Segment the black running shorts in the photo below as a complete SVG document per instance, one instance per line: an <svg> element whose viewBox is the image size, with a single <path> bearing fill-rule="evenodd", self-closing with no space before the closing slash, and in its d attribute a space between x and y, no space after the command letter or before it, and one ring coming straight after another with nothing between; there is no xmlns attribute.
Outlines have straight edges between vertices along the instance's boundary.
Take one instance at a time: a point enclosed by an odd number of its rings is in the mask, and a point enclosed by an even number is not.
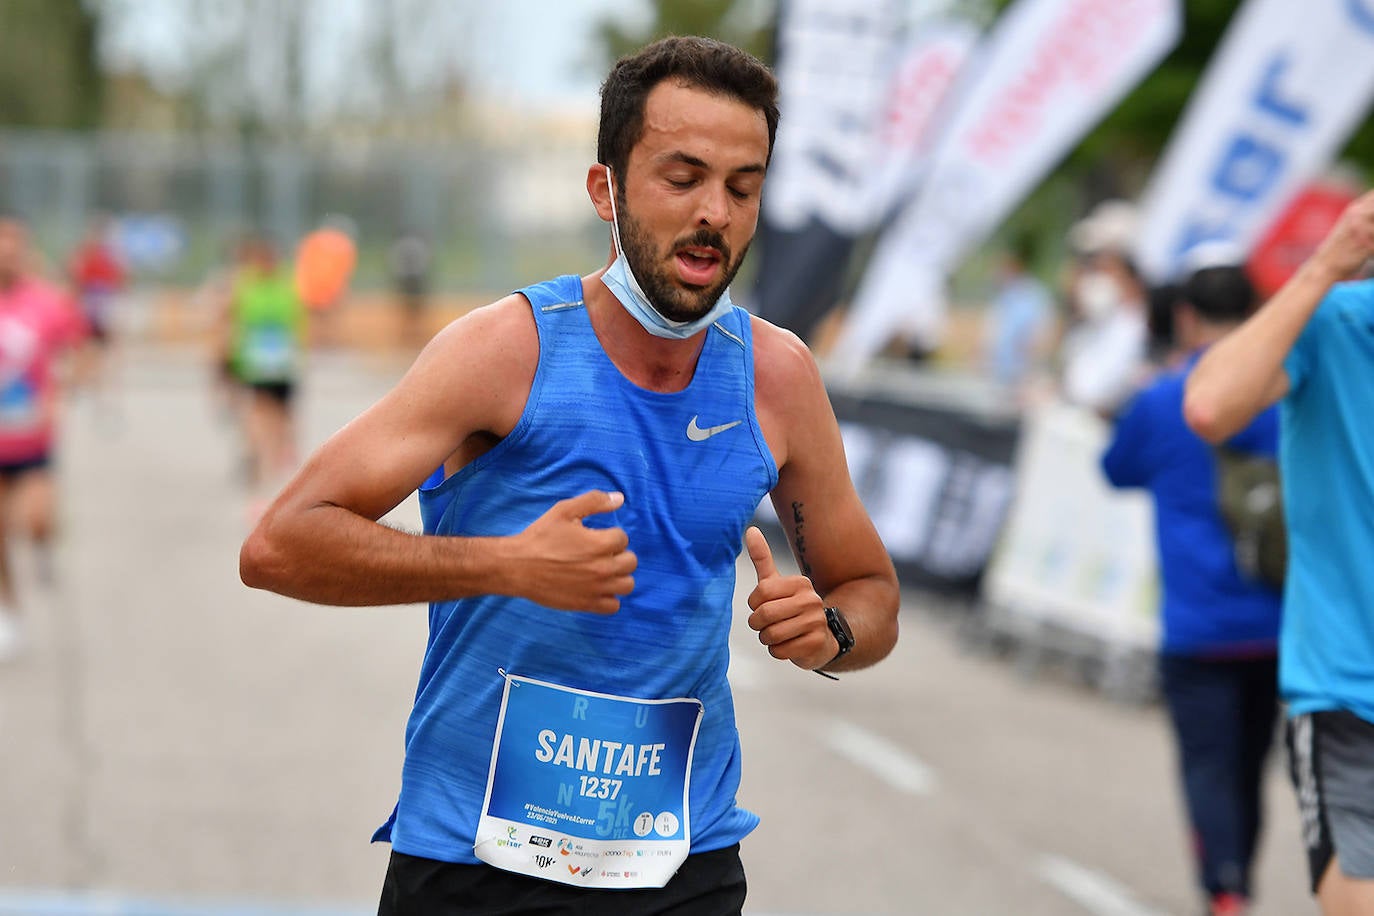
<svg viewBox="0 0 1374 916"><path fill-rule="evenodd" d="M545 916L740 916L746 894L746 880L737 844L725 849L691 855L664 888L636 889L599 889L578 887L509 872L483 864L454 864L392 852L377 913L381 916L513 916L530 913Z"/></svg>
<svg viewBox="0 0 1374 916"><path fill-rule="evenodd" d="M1374 724L1344 710L1299 715L1289 720L1287 738L1290 761L1290 772L1298 796L1303 841L1308 854L1312 893L1316 893L1319 883L1334 855L1343 874L1351 878L1374 879Z"/></svg>

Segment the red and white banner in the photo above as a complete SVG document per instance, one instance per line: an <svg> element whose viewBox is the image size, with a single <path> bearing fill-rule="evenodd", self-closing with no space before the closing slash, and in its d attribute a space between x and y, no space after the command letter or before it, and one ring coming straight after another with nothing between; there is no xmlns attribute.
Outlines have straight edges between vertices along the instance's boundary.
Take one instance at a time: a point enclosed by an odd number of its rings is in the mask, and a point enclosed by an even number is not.
<svg viewBox="0 0 1374 916"><path fill-rule="evenodd" d="M1142 270L1155 281L1173 279L1192 247L1207 241L1224 241L1246 253L1299 189L1326 167L1369 108L1374 92L1374 0L1250 0L1234 18L1142 198L1142 230L1137 255Z"/></svg>
<svg viewBox="0 0 1374 916"><path fill-rule="evenodd" d="M1296 194L1255 245L1247 264L1248 273L1261 297L1266 299L1278 291L1316 249L1336 223L1344 209L1358 197L1358 188L1346 182L1319 181L1307 186Z"/></svg>
<svg viewBox="0 0 1374 916"><path fill-rule="evenodd" d="M934 141L939 118L947 110L944 106L952 86L967 62L980 37L979 29L969 20L932 17L921 21L916 28L892 76L876 133L876 160L869 192L871 202L868 209L875 221L881 220L911 196L917 186Z"/></svg>
<svg viewBox="0 0 1374 916"><path fill-rule="evenodd" d="M953 90L950 119L944 125L916 195L877 244L834 356L839 366L857 366L885 343L900 326L915 343L933 347L942 331L944 306L939 292L946 274L989 234L1044 176L1176 43L1181 29L1181 0L1019 0L1003 14Z"/></svg>

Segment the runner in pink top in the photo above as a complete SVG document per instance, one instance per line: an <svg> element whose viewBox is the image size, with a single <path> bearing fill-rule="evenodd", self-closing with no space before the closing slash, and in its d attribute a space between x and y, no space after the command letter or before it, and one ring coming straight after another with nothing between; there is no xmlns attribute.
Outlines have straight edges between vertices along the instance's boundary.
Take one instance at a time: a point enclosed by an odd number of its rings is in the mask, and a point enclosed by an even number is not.
<svg viewBox="0 0 1374 916"><path fill-rule="evenodd" d="M50 464L54 443L58 399L54 359L66 347L79 341L85 333L85 321L64 294L32 274L28 232L22 221L0 217L0 661L15 654L21 645L16 592L9 562L10 519L17 515L20 526L40 549L40 561L45 561L54 515L54 492ZM20 511L11 511L12 502Z"/></svg>

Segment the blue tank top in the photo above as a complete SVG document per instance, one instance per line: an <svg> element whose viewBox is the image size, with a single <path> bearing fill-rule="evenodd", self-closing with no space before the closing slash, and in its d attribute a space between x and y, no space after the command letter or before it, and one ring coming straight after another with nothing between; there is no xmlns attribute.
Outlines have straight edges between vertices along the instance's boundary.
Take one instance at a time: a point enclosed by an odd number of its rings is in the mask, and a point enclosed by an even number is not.
<svg viewBox="0 0 1374 916"><path fill-rule="evenodd" d="M619 613L606 616L549 609L523 599L489 595L430 604L428 641L406 736L406 753L398 806L373 840L389 840L399 852L451 862L474 863L473 843L484 797L506 673L612 695L647 699L695 697L704 707L690 770L691 851L700 852L731 846L757 826L758 817L736 805L740 751L727 672L736 560L745 530L761 500L777 482L777 471L754 412L754 372L749 313L737 308L710 328L692 380L682 392L662 393L642 389L625 378L606 356L592 329L578 276L566 276L520 290L532 307L539 339L539 361L522 416L507 438L445 480L440 468L418 492L426 534L467 536L508 535L522 531L558 501L592 489L624 492L626 502L614 513L585 520L591 526L621 526L638 561L633 594L623 597ZM697 431L726 426L705 439Z"/></svg>

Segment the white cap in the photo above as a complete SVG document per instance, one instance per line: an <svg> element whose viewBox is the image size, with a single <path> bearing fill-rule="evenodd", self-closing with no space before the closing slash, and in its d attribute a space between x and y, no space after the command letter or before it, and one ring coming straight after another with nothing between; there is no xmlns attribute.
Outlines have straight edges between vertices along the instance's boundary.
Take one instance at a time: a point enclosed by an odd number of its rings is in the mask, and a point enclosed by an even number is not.
<svg viewBox="0 0 1374 916"><path fill-rule="evenodd" d="M1072 226L1068 234L1069 244L1077 253L1087 255L1104 251L1131 252L1135 247L1139 226L1139 215L1135 205L1125 200L1111 199L1099 203L1089 215Z"/></svg>
<svg viewBox="0 0 1374 916"><path fill-rule="evenodd" d="M1200 270L1222 267L1240 267L1244 265L1245 259L1243 252L1234 242L1222 239L1217 239L1201 242L1186 250L1181 260L1180 275L1187 278Z"/></svg>

